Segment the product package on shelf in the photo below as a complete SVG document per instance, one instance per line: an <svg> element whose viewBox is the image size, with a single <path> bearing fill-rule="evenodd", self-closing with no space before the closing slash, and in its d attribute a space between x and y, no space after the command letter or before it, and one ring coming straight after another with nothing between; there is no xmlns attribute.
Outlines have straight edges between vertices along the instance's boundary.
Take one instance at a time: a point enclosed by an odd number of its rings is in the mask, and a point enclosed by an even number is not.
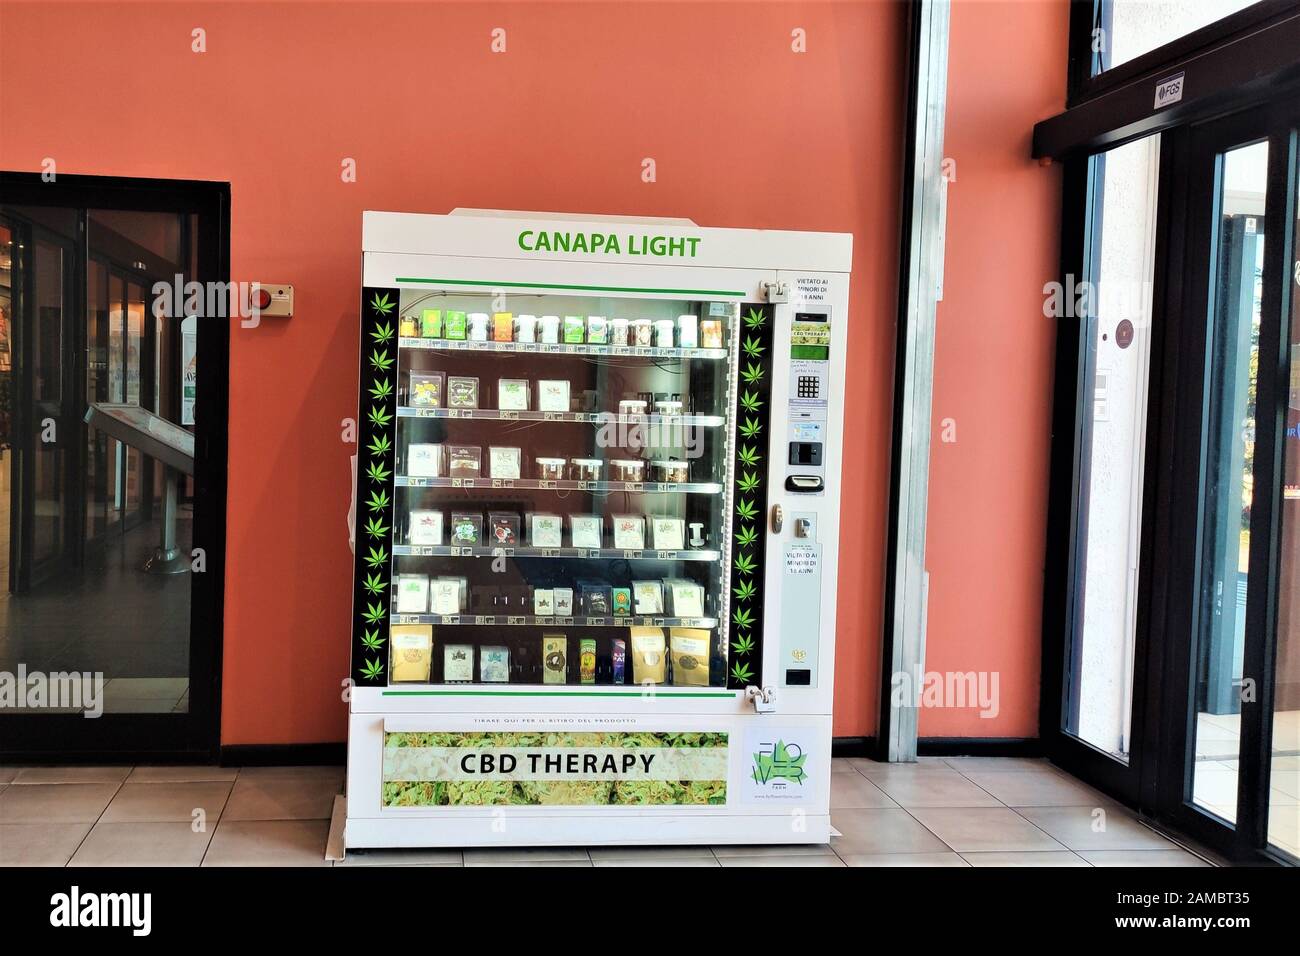
<svg viewBox="0 0 1300 956"><path fill-rule="evenodd" d="M457 546L474 546L481 545L483 541L483 517L481 513L459 512L452 512L450 519L450 544Z"/></svg>
<svg viewBox="0 0 1300 956"><path fill-rule="evenodd" d="M530 382L526 379L498 379L498 409L504 411L525 411L530 409L531 403Z"/></svg>
<svg viewBox="0 0 1300 956"><path fill-rule="evenodd" d="M588 580L577 581L581 611L584 615L594 617L606 617L612 614L610 603L610 587L602 582L596 582Z"/></svg>
<svg viewBox="0 0 1300 956"><path fill-rule="evenodd" d="M432 625L394 625L390 631L390 681L394 683L416 682L427 683L430 679L432 656Z"/></svg>
<svg viewBox="0 0 1300 956"><path fill-rule="evenodd" d="M611 609L614 616L623 617L632 615L632 589L628 587L616 586L611 588Z"/></svg>
<svg viewBox="0 0 1300 956"><path fill-rule="evenodd" d="M685 527L684 520L680 518L664 517L653 517L651 521L652 535L652 547L658 550L683 550L685 546Z"/></svg>
<svg viewBox="0 0 1300 956"><path fill-rule="evenodd" d="M479 378L470 376L449 376L447 380L447 404L449 408L466 409L479 409Z"/></svg>
<svg viewBox="0 0 1300 956"><path fill-rule="evenodd" d="M519 544L520 520L519 515L515 513L497 512L490 512L488 516L489 526L489 543L495 547L513 547Z"/></svg>
<svg viewBox="0 0 1300 956"><path fill-rule="evenodd" d="M630 628L629 638L632 660L633 683L640 685L651 684L663 684L666 678L666 643L663 629L655 627L638 627Z"/></svg>
<svg viewBox="0 0 1300 956"><path fill-rule="evenodd" d="M680 686L707 686L709 682L710 634L709 630L686 628L671 628L669 634L670 650L673 673L673 684Z"/></svg>
<svg viewBox="0 0 1300 956"><path fill-rule="evenodd" d="M573 601L574 596L572 588L566 587L557 587L553 589L555 613L556 617L568 617L572 616L574 612Z"/></svg>
<svg viewBox="0 0 1300 956"><path fill-rule="evenodd" d="M530 542L533 547L540 548L559 548L563 546L563 521L559 515L543 513L535 513L530 516Z"/></svg>
<svg viewBox="0 0 1300 956"><path fill-rule="evenodd" d="M438 309L424 309L421 314L420 323L420 338L441 338L443 332L442 311Z"/></svg>
<svg viewBox="0 0 1300 956"><path fill-rule="evenodd" d="M549 588L535 588L533 594L534 614L539 617L555 616L554 590Z"/></svg>
<svg viewBox="0 0 1300 956"><path fill-rule="evenodd" d="M480 446L456 445L447 445L448 461L448 475L453 478L466 478L475 479L482 476L482 459Z"/></svg>
<svg viewBox="0 0 1300 956"><path fill-rule="evenodd" d="M441 510L421 510L410 511L408 534L408 540L411 545L418 546L440 546L443 542L443 516Z"/></svg>
<svg viewBox="0 0 1300 956"><path fill-rule="evenodd" d="M444 316L444 337L449 340L465 340L467 333L467 322L466 313L462 311L447 311Z"/></svg>
<svg viewBox="0 0 1300 956"><path fill-rule="evenodd" d="M643 516L638 515L614 514L612 518L614 532L613 537L615 548L626 550L640 550L645 548L645 520Z"/></svg>
<svg viewBox="0 0 1300 956"><path fill-rule="evenodd" d="M597 549L602 548L602 540L603 518L597 514L571 514L569 518L571 546L576 548Z"/></svg>
<svg viewBox="0 0 1300 956"><path fill-rule="evenodd" d="M634 613L639 616L658 615L664 613L662 581L656 580L633 580L632 585L632 590L634 606Z"/></svg>
<svg viewBox="0 0 1300 956"><path fill-rule="evenodd" d="M493 341L500 342L512 342L514 335L514 318L511 312L498 312L493 314L492 323Z"/></svg>
<svg viewBox="0 0 1300 956"><path fill-rule="evenodd" d="M587 316L587 343L592 344L598 344L603 345L608 343L608 324L605 316Z"/></svg>
<svg viewBox="0 0 1300 956"><path fill-rule="evenodd" d="M704 588L694 581L682 579L673 579L665 582L665 591L667 598L667 613L677 617L703 617Z"/></svg>
<svg viewBox="0 0 1300 956"><path fill-rule="evenodd" d="M512 447L489 446L489 463L490 477L498 479L521 479L522 453L520 448Z"/></svg>
<svg viewBox="0 0 1300 956"><path fill-rule="evenodd" d="M461 609L461 582L458 578L444 577L437 577L431 583L431 613L446 616L459 614Z"/></svg>
<svg viewBox="0 0 1300 956"><path fill-rule="evenodd" d="M427 575L407 574L400 574L397 580L397 612L401 614L410 613L424 613L428 611L429 605L429 591L430 583Z"/></svg>
<svg viewBox="0 0 1300 956"><path fill-rule="evenodd" d="M543 379L538 381L538 411L565 412L570 411L570 382L566 380Z"/></svg>
<svg viewBox="0 0 1300 956"><path fill-rule="evenodd" d="M480 680L485 683L505 683L509 681L509 649L504 646L485 646L480 648L479 654L480 664Z"/></svg>
<svg viewBox="0 0 1300 956"><path fill-rule="evenodd" d="M473 660L474 656L472 644L445 644L444 653L443 678L445 682L473 682Z"/></svg>
<svg viewBox="0 0 1300 956"><path fill-rule="evenodd" d="M567 683L567 638L565 634L543 633L542 638L543 672L543 683L552 684L562 684Z"/></svg>
<svg viewBox="0 0 1300 956"><path fill-rule="evenodd" d="M594 638L580 638L579 643L579 683L584 684L596 684L596 642Z"/></svg>
<svg viewBox="0 0 1300 956"><path fill-rule="evenodd" d="M613 684L624 684L626 677L627 644L623 638L612 638L611 643L611 652L610 656L611 666L611 679Z"/></svg>
<svg viewBox="0 0 1300 956"><path fill-rule="evenodd" d="M431 478L446 477L446 461L445 448L442 444L432 443L413 443L408 446L407 455L406 472L408 476Z"/></svg>
<svg viewBox="0 0 1300 956"><path fill-rule="evenodd" d="M571 315L565 315L563 322L563 341L567 344L583 344L585 337L585 321L583 316Z"/></svg>
<svg viewBox="0 0 1300 956"><path fill-rule="evenodd" d="M413 406L430 407L442 407L445 383L445 375L441 372L429 372L411 371L409 375L409 404Z"/></svg>

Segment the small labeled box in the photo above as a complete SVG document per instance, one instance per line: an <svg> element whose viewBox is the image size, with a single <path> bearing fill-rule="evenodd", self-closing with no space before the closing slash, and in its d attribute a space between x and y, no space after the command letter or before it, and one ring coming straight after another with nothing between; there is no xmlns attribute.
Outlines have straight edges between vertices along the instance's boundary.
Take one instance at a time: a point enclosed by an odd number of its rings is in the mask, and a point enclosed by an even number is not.
<svg viewBox="0 0 1300 956"><path fill-rule="evenodd" d="M633 604L635 614L640 616L649 615L658 615L663 613L663 597L662 582L657 580L632 581Z"/></svg>
<svg viewBox="0 0 1300 956"><path fill-rule="evenodd" d="M408 446L406 472L409 477L426 477L433 478L446 476L446 459L445 448L442 444L414 443Z"/></svg>
<svg viewBox="0 0 1300 956"><path fill-rule="evenodd" d="M587 343L592 344L608 344L608 322L606 316L587 316Z"/></svg>
<svg viewBox="0 0 1300 956"><path fill-rule="evenodd" d="M443 327L445 338L451 340L465 340L467 336L467 319L465 311L447 311L444 316Z"/></svg>
<svg viewBox="0 0 1300 956"><path fill-rule="evenodd" d="M631 654L633 661L633 682L637 684L660 684L666 680L666 643L663 629L654 627L631 627L629 633Z"/></svg>
<svg viewBox="0 0 1300 956"><path fill-rule="evenodd" d="M514 323L513 313L507 312L498 312L493 314L492 321L492 337L494 342L509 342L513 341Z"/></svg>
<svg viewBox="0 0 1300 956"><path fill-rule="evenodd" d="M515 480L521 478L521 466L522 456L521 449L512 447L489 446L489 453L490 478Z"/></svg>
<svg viewBox="0 0 1300 956"><path fill-rule="evenodd" d="M412 371L409 376L409 404L413 406L430 407L442 407L444 403L445 375L441 372L426 372Z"/></svg>
<svg viewBox="0 0 1300 956"><path fill-rule="evenodd" d="M566 412L570 411L570 384L568 380L538 380L538 411Z"/></svg>
<svg viewBox="0 0 1300 956"><path fill-rule="evenodd" d="M565 617L573 616L574 610L573 602L574 596L572 588L564 587L558 587L554 589L554 603L556 616Z"/></svg>
<svg viewBox="0 0 1300 956"><path fill-rule="evenodd" d="M632 616L632 590L627 587L612 587L610 599L612 614L617 617Z"/></svg>
<svg viewBox="0 0 1300 956"><path fill-rule="evenodd" d="M447 404L449 408L474 409L479 408L479 381L478 377L462 376L449 376L447 380Z"/></svg>
<svg viewBox="0 0 1300 956"><path fill-rule="evenodd" d="M442 546L443 528L443 516L441 511L435 510L412 510L409 517L408 542L414 546Z"/></svg>
<svg viewBox="0 0 1300 956"><path fill-rule="evenodd" d="M704 612L704 589L699 583L683 579L674 579L666 583L667 609L673 616L687 618L703 617Z"/></svg>
<svg viewBox="0 0 1300 956"><path fill-rule="evenodd" d="M718 349L723 348L723 325L721 320L715 319L703 319L699 325L700 343L705 349Z"/></svg>
<svg viewBox="0 0 1300 956"><path fill-rule="evenodd" d="M530 527L530 542L533 547L540 548L559 548L563 546L563 522L560 515L536 513L531 516Z"/></svg>
<svg viewBox="0 0 1300 956"><path fill-rule="evenodd" d="M481 446L455 445L447 445L448 461L448 475L453 478L466 478L473 479L481 477L482 473Z"/></svg>
<svg viewBox="0 0 1300 956"><path fill-rule="evenodd" d="M563 684L567 682L567 637L563 634L542 634L543 683L550 684Z"/></svg>
<svg viewBox="0 0 1300 956"><path fill-rule="evenodd" d="M514 547L519 543L520 521L519 515L514 513L490 512L488 516L489 544L494 547Z"/></svg>
<svg viewBox="0 0 1300 956"><path fill-rule="evenodd" d="M607 617L612 615L610 603L610 590L607 585L597 582L579 582L579 595L582 613L590 617Z"/></svg>
<svg viewBox="0 0 1300 956"><path fill-rule="evenodd" d="M509 649L504 646L485 646L480 649L479 655L480 665L480 681L487 683L504 683L509 681Z"/></svg>
<svg viewBox="0 0 1300 956"><path fill-rule="evenodd" d="M456 546L474 546L481 545L483 540L483 516L478 513L452 512L450 520L449 533L449 544Z"/></svg>
<svg viewBox="0 0 1300 956"><path fill-rule="evenodd" d="M684 525L684 520L680 518L664 517L653 517L651 521L652 537L652 547L658 550L683 550L685 546Z"/></svg>
<svg viewBox="0 0 1300 956"><path fill-rule="evenodd" d="M441 309L424 309L421 314L420 323L420 338L441 338L443 333L442 313Z"/></svg>
<svg viewBox="0 0 1300 956"><path fill-rule="evenodd" d="M504 411L524 411L529 410L531 404L530 385L529 381L525 379L499 379L498 384L498 409Z"/></svg>
<svg viewBox="0 0 1300 956"><path fill-rule="evenodd" d="M614 548L626 550L640 550L645 548L645 520L643 516L637 515L617 514L612 516L614 535Z"/></svg>
<svg viewBox="0 0 1300 956"><path fill-rule="evenodd" d="M536 617L547 617L555 615L554 593L552 589L536 588L533 593L533 612Z"/></svg>
<svg viewBox="0 0 1300 956"><path fill-rule="evenodd" d="M565 315L563 321L563 342L567 344L582 344L585 340L586 323L582 316Z"/></svg>
<svg viewBox="0 0 1300 956"><path fill-rule="evenodd" d="M468 644L449 644L444 646L443 680L447 682L471 682L473 678L473 646Z"/></svg>
<svg viewBox="0 0 1300 956"><path fill-rule="evenodd" d="M669 646L673 669L673 684L680 686L707 686L709 681L710 631L690 628L671 628L669 632Z"/></svg>
<svg viewBox="0 0 1300 956"><path fill-rule="evenodd" d="M460 614L462 604L461 597L462 588L460 579L448 577L438 577L433 579L430 585L430 609L432 613L445 616Z"/></svg>
<svg viewBox="0 0 1300 956"><path fill-rule="evenodd" d="M427 612L429 608L429 591L430 585L429 578L425 575L403 574L398 576L397 599L397 614L422 614Z"/></svg>
<svg viewBox="0 0 1300 956"><path fill-rule="evenodd" d="M571 542L571 546L575 548L598 549L602 547L603 525L602 516L597 514L571 514L569 518Z"/></svg>
<svg viewBox="0 0 1300 956"><path fill-rule="evenodd" d="M416 337L418 333L418 321L415 316L405 315L400 317L399 322L399 337L404 338L409 338Z"/></svg>
<svg viewBox="0 0 1300 956"><path fill-rule="evenodd" d="M432 625L394 625L390 631L390 680L395 683L415 682L426 683L430 680L432 653Z"/></svg>

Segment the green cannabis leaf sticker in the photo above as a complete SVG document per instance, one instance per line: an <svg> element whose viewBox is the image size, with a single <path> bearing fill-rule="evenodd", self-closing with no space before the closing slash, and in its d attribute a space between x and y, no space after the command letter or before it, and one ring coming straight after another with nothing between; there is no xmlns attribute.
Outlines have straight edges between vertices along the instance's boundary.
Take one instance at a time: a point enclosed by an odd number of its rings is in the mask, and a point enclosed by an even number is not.
<svg viewBox="0 0 1300 956"><path fill-rule="evenodd" d="M740 405L747 411L756 413L763 404L757 393L751 391L747 389L742 395L740 399Z"/></svg>
<svg viewBox="0 0 1300 956"><path fill-rule="evenodd" d="M748 336L742 345L743 352L752 358L758 358L766 348L756 336Z"/></svg>
<svg viewBox="0 0 1300 956"><path fill-rule="evenodd" d="M743 444L737 453L737 457L740 462L747 466L756 466L761 459L757 449L747 444Z"/></svg>
<svg viewBox="0 0 1300 956"><path fill-rule="evenodd" d="M754 647L752 635L742 634L731 645L734 652L738 655L745 655L750 653Z"/></svg>
<svg viewBox="0 0 1300 956"><path fill-rule="evenodd" d="M752 679L753 675L749 665L738 662L733 665L731 673L732 678L739 682L746 682Z"/></svg>
<svg viewBox="0 0 1300 956"><path fill-rule="evenodd" d="M383 428L390 424L392 420L391 413L381 406L372 406L368 416L371 423L379 428Z"/></svg>
<svg viewBox="0 0 1300 956"><path fill-rule="evenodd" d="M747 600L753 597L756 592L756 586L751 580L743 580L733 591L737 599L741 601Z"/></svg>
<svg viewBox="0 0 1300 956"><path fill-rule="evenodd" d="M393 366L394 359L387 354L387 349L372 352L369 358L371 364L376 370L386 372Z"/></svg>
<svg viewBox="0 0 1300 956"><path fill-rule="evenodd" d="M766 321L766 316L758 310L751 308L744 317L744 322L747 328L754 329L762 328Z"/></svg>
<svg viewBox="0 0 1300 956"><path fill-rule="evenodd" d="M375 481L384 482L390 477L391 473L389 469L381 462L373 462L367 466L367 474L370 479Z"/></svg>
<svg viewBox="0 0 1300 956"><path fill-rule="evenodd" d="M778 740L770 752L762 749L753 755L754 762L753 777L755 782L762 784L775 780L785 780L801 784L808 777L803 768L807 756L797 749L798 757L782 741Z"/></svg>
<svg viewBox="0 0 1300 956"><path fill-rule="evenodd" d="M391 439L385 434L381 434L372 439L367 448L371 455L378 457L386 457L392 449Z"/></svg>
<svg viewBox="0 0 1300 956"><path fill-rule="evenodd" d="M744 630L751 626L753 621L751 610L744 608L737 608L733 613L733 622L739 630Z"/></svg>
<svg viewBox="0 0 1300 956"><path fill-rule="evenodd" d="M378 631L372 631L367 629L361 640L363 645L369 650L376 651L380 649L385 639L379 636Z"/></svg>
<svg viewBox="0 0 1300 956"><path fill-rule="evenodd" d="M761 430L761 426L757 419L747 418L739 427L740 434L745 438L755 438Z"/></svg>
<svg viewBox="0 0 1300 956"><path fill-rule="evenodd" d="M755 518L757 513L756 505L749 499L741 499L736 506L736 516L742 520L751 520Z"/></svg>
<svg viewBox="0 0 1300 956"><path fill-rule="evenodd" d="M373 511L385 510L389 505L389 498L386 491L380 491L372 492L367 502L367 509Z"/></svg>
<svg viewBox="0 0 1300 956"><path fill-rule="evenodd" d="M393 329L391 325L387 323L380 324L370 333L372 338L379 343L388 342L392 337L393 333Z"/></svg>
<svg viewBox="0 0 1300 956"><path fill-rule="evenodd" d="M379 594L386 586L379 572L369 575L364 579L363 584L365 590L371 594Z"/></svg>
<svg viewBox="0 0 1300 956"><path fill-rule="evenodd" d="M754 384L761 379L764 373L764 369L760 364L754 363L747 363L746 367L742 370L741 375L742 379L748 384Z"/></svg>
<svg viewBox="0 0 1300 956"><path fill-rule="evenodd" d="M759 477L756 472L745 471L741 477L737 480L737 488L743 493L748 493L753 491L758 487L759 481Z"/></svg>
<svg viewBox="0 0 1300 956"><path fill-rule="evenodd" d="M386 316L393 309L395 304L389 298L388 293L376 293L372 299L370 305L376 312Z"/></svg>
<svg viewBox="0 0 1300 956"><path fill-rule="evenodd" d="M375 624L383 620L384 614L382 603L374 603L369 605L363 613L364 620L369 624Z"/></svg>
<svg viewBox="0 0 1300 956"><path fill-rule="evenodd" d="M361 671L362 676L367 679L374 679L379 678L385 670L379 657L365 663Z"/></svg>
<svg viewBox="0 0 1300 956"><path fill-rule="evenodd" d="M747 547L753 545L757 539L757 531L751 526L745 525L736 533L735 538L738 546L742 547Z"/></svg>
<svg viewBox="0 0 1300 956"><path fill-rule="evenodd" d="M370 396L379 401L384 401L392 395L393 388L390 380L386 378L379 381L369 389Z"/></svg>
<svg viewBox="0 0 1300 956"><path fill-rule="evenodd" d="M387 533L388 529L387 525L378 517L367 519L365 527L365 531L367 535L373 538L381 538Z"/></svg>
<svg viewBox="0 0 1300 956"><path fill-rule="evenodd" d="M372 547L365 559L368 565L373 568L381 567L387 561L387 556L386 549L381 547Z"/></svg>

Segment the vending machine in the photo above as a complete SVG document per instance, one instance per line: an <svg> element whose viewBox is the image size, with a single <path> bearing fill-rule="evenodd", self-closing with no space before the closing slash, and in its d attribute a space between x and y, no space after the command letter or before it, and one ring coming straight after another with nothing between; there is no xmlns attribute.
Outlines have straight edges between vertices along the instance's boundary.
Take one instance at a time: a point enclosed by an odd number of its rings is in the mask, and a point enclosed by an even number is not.
<svg viewBox="0 0 1300 956"><path fill-rule="evenodd" d="M830 838L829 795L844 384L851 235L699 227L691 221L458 209L449 215L364 212L346 847L651 844L826 843Z"/></svg>

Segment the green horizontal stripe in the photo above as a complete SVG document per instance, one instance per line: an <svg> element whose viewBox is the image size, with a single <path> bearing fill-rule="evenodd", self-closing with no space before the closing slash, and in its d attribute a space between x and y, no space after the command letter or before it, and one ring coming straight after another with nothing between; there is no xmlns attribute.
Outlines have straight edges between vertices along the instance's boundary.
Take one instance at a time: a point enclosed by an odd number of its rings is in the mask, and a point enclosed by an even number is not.
<svg viewBox="0 0 1300 956"><path fill-rule="evenodd" d="M597 292L696 294L745 298L747 293L731 290L687 289L640 287L623 287L549 283L468 280L461 280L442 278L396 277L395 281L399 283L417 283L474 286L497 288L509 287L513 288L558 289Z"/></svg>
<svg viewBox="0 0 1300 956"><path fill-rule="evenodd" d="M571 692L549 691L460 691L440 690L418 691L400 691L386 690L381 692L383 696L444 696L495 697L604 697L623 698L649 696L640 691L583 691ZM734 698L738 692L685 692L664 694L664 698Z"/></svg>

